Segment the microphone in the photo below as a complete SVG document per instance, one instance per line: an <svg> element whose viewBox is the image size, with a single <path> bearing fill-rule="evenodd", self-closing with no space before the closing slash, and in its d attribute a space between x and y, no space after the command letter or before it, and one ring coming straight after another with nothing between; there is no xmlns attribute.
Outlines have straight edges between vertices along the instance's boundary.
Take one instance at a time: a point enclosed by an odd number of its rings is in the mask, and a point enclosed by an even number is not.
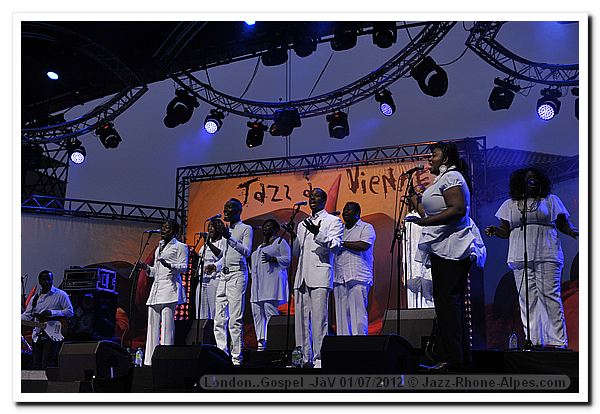
<svg viewBox="0 0 600 414"><path fill-rule="evenodd" d="M307 201L299 201L301 202L297 202L293 205L298 206L303 206L308 204Z"/></svg>
<svg viewBox="0 0 600 414"><path fill-rule="evenodd" d="M218 219L219 219L223 216L221 214L217 214L213 216L207 219L206 218L206 222Z"/></svg>
<svg viewBox="0 0 600 414"><path fill-rule="evenodd" d="M424 166L421 164L418 165L408 170L401 174L404 175L409 175L417 171L420 171L424 170Z"/></svg>
<svg viewBox="0 0 600 414"><path fill-rule="evenodd" d="M142 233L157 234L161 233L161 229L155 229L153 230L146 230Z"/></svg>
<svg viewBox="0 0 600 414"><path fill-rule="evenodd" d="M206 236L209 234L206 232L197 232L193 234L197 235Z"/></svg>
<svg viewBox="0 0 600 414"><path fill-rule="evenodd" d="M341 212L339 211L334 211L329 214L331 214L335 216L340 216Z"/></svg>
<svg viewBox="0 0 600 414"><path fill-rule="evenodd" d="M533 187L537 185L537 179L533 178L529 178L525 180L528 186Z"/></svg>

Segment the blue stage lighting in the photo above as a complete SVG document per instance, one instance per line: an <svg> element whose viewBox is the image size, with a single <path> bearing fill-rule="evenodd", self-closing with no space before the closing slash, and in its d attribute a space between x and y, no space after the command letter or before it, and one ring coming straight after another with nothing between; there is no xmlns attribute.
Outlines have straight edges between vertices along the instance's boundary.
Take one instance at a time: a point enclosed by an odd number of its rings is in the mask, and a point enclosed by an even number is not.
<svg viewBox="0 0 600 414"><path fill-rule="evenodd" d="M395 113L396 107L391 95L391 93L388 89L384 89L375 93L375 100L380 103L380 110L384 116L390 116Z"/></svg>
<svg viewBox="0 0 600 414"><path fill-rule="evenodd" d="M251 20L245 20L246 25L251 26L253 26L256 22L257 21Z"/></svg>
<svg viewBox="0 0 600 414"><path fill-rule="evenodd" d="M59 78L58 74L52 71L48 71L47 74L48 78L50 78L52 80L58 80Z"/></svg>
<svg viewBox="0 0 600 414"><path fill-rule="evenodd" d="M85 160L86 156L86 152L84 147L82 145L80 140L74 139L73 141L67 144L67 150L69 154L70 160L75 164L82 164Z"/></svg>
<svg viewBox="0 0 600 414"><path fill-rule="evenodd" d="M224 116L223 112L216 109L211 109L209 115L205 119L204 128L209 134L213 134L217 132L221 127Z"/></svg>
<svg viewBox="0 0 600 414"><path fill-rule="evenodd" d="M537 113L539 117L543 120L548 121L554 118L559 112L561 104L558 98L562 96L562 94L559 89L546 88L541 91L542 96L537 102Z"/></svg>

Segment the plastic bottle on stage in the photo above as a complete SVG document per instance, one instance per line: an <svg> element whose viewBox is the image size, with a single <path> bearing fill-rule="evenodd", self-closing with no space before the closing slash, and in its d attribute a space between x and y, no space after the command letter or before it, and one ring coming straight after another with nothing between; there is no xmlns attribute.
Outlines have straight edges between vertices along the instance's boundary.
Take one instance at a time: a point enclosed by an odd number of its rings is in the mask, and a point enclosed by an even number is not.
<svg viewBox="0 0 600 414"><path fill-rule="evenodd" d="M509 345L508 345L510 350L513 350L518 348L518 341L516 333L513 331L509 337Z"/></svg>
<svg viewBox="0 0 600 414"><path fill-rule="evenodd" d="M292 353L292 365L295 367L300 367L302 366L303 358L302 348L300 346L296 346Z"/></svg>
<svg viewBox="0 0 600 414"><path fill-rule="evenodd" d="M144 353L140 346L138 348L135 354L135 361L134 365L140 367L143 365Z"/></svg>

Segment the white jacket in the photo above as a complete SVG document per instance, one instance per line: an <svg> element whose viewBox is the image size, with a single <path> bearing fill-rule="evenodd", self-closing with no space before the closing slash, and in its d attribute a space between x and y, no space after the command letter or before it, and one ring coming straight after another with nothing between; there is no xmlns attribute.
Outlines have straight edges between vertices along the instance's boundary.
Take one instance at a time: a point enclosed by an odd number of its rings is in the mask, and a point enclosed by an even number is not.
<svg viewBox="0 0 600 414"><path fill-rule="evenodd" d="M174 238L166 244L161 254L159 256L159 248L164 242L162 239L159 243L159 247L156 248L154 262L153 266L150 266L149 277L154 279L153 283L146 305L153 305L171 303L176 303L181 304L186 302L186 295L182 285L182 281L181 274L186 272L188 265L188 246ZM158 262L161 258L173 266L169 269Z"/></svg>

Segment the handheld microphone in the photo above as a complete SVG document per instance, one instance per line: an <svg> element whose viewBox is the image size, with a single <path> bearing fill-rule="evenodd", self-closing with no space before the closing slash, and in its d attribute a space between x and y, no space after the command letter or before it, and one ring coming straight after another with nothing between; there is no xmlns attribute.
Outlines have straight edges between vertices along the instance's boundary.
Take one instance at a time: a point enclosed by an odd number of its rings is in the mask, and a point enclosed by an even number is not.
<svg viewBox="0 0 600 414"><path fill-rule="evenodd" d="M533 187L537 185L537 179L533 178L530 178L526 179L526 182L529 187Z"/></svg>
<svg viewBox="0 0 600 414"><path fill-rule="evenodd" d="M293 205L298 206L303 206L308 204L307 201L299 201L301 202L297 202Z"/></svg>
<svg viewBox="0 0 600 414"><path fill-rule="evenodd" d="M221 214L217 214L213 216L207 219L206 218L206 222L218 219L219 219L223 216Z"/></svg>
<svg viewBox="0 0 600 414"><path fill-rule="evenodd" d="M157 234L161 233L161 229L155 229L153 230L146 230L142 233Z"/></svg>
<svg viewBox="0 0 600 414"><path fill-rule="evenodd" d="M420 164L408 170L401 174L404 175L408 175L412 174L417 171L421 171L424 170L424 165Z"/></svg>

